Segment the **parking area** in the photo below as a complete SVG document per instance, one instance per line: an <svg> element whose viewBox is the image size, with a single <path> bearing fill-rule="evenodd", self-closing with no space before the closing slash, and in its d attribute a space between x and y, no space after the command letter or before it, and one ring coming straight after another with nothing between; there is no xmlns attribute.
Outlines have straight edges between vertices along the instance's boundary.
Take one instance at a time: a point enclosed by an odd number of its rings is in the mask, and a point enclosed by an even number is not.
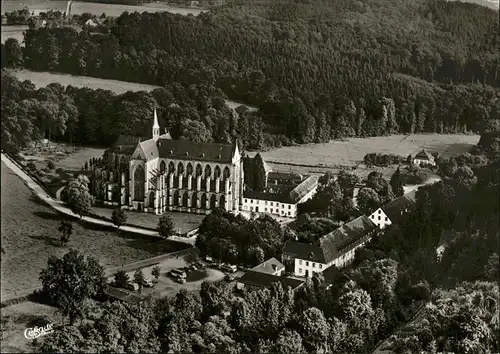
<svg viewBox="0 0 500 354"><path fill-rule="evenodd" d="M205 281L216 281L224 279L226 274L223 271L207 266L203 269L192 270L186 273L185 283L180 283L173 277L169 274L172 270L189 267L192 263L187 261L185 256L179 256L166 259L154 265L142 268L143 273L147 281L153 281L152 271L155 266L160 267L160 276L157 283L150 287L143 287L141 294L145 296L150 295L154 297L160 298L174 294L183 289L190 291L195 291L201 289L201 284ZM135 270L126 272L132 284ZM108 278L108 282L114 281L114 275Z"/></svg>

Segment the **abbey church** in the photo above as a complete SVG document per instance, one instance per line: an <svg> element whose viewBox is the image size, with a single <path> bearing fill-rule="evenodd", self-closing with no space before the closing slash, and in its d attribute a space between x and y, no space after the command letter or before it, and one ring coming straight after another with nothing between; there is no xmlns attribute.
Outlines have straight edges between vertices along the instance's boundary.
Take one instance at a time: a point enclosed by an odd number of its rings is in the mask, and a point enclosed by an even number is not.
<svg viewBox="0 0 500 354"><path fill-rule="evenodd" d="M148 138L121 136L111 151L109 159L116 160L121 167L118 171L112 172L102 169L93 173L94 180L92 190L97 199L107 204L120 205L129 209L160 214L166 211L179 211L193 213L207 214L216 207L222 207L228 211L240 211L241 197L243 190L243 162L237 144L200 143L181 140L173 140L166 130L161 135L156 110L155 108L152 130L152 137Z"/></svg>

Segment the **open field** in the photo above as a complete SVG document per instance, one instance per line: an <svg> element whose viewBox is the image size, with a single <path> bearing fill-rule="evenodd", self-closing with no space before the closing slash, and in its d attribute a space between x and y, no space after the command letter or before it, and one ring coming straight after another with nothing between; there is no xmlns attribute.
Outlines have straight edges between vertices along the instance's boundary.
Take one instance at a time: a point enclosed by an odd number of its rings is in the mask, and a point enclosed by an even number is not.
<svg viewBox="0 0 500 354"><path fill-rule="evenodd" d="M479 140L479 135L465 135L455 134L451 135L431 134L421 134L417 135L395 135L384 137L358 138L350 138L343 141L332 141L328 143L302 145L298 146L284 147L260 153L275 171L296 171L302 173L323 173L328 170L336 170L341 167L367 168L361 164L365 155L369 153L396 154L406 157L424 148L430 152L439 152L442 157L452 156L469 151ZM256 153L248 153L252 156ZM302 166L293 166L295 164Z"/></svg>
<svg viewBox="0 0 500 354"><path fill-rule="evenodd" d="M185 233L194 229L198 228L201 222L206 215L177 212L166 212L162 215L168 215L172 217L176 228L180 233ZM156 228L160 215L156 215L152 213L148 213L131 211L126 211L127 219L128 224L150 228ZM104 207L93 207L92 209L93 213L110 219L112 214L113 209Z"/></svg>
<svg viewBox="0 0 500 354"><path fill-rule="evenodd" d="M117 94L121 94L130 91L151 91L159 86L150 85L114 80L102 79L84 76L76 76L67 74L43 72L36 72L24 69L11 72L21 81L27 80L31 81L37 88L44 87L51 83L57 82L64 86L87 87L93 89L97 89L110 90ZM229 100L226 100L226 103L230 108L235 109L244 104ZM257 107L247 106L250 110L255 111Z"/></svg>
<svg viewBox="0 0 500 354"><path fill-rule="evenodd" d="M130 91L151 91L159 86L148 85L114 80L101 79L84 76L75 76L67 74L60 74L45 72L36 72L23 69L12 73L21 81L28 80L32 82L38 88L47 86L48 84L56 82L64 86L87 87L93 89L100 89L113 91L114 93L121 94Z"/></svg>
<svg viewBox="0 0 500 354"><path fill-rule="evenodd" d="M71 14L78 14L89 13L100 16L103 13L111 17L120 16L124 11L133 12L169 12L184 15L192 15L196 16L207 10L192 8L180 8L161 3L150 3L139 5L115 5L100 3L73 1L71 9ZM49 10L66 12L66 1L57 0L53 1L35 0L20 1L16 0L6 0L2 2L1 13L9 12L22 9L27 7L31 10L50 11Z"/></svg>
<svg viewBox="0 0 500 354"><path fill-rule="evenodd" d="M58 227L61 217L49 208L34 199L31 192L15 174L2 163L1 169L2 176L1 199L1 236L2 246L5 251L1 259L2 263L1 276L2 281L1 290L2 298L10 296L18 292L36 287L40 285L38 278L40 270L46 267L48 256L53 255L60 256L64 254L71 248L75 248L87 255L92 255L105 267L114 267L178 250L181 245L173 242L156 238L143 236L134 236L114 231L106 231L94 226L74 224L74 232L67 246L61 248L58 241L59 237Z"/></svg>
<svg viewBox="0 0 500 354"><path fill-rule="evenodd" d="M20 25L8 26L2 25L1 28L1 43L5 43L5 41L9 38L14 38L18 40L18 42L22 44L24 40L24 36L23 32L28 29L28 26L24 25Z"/></svg>

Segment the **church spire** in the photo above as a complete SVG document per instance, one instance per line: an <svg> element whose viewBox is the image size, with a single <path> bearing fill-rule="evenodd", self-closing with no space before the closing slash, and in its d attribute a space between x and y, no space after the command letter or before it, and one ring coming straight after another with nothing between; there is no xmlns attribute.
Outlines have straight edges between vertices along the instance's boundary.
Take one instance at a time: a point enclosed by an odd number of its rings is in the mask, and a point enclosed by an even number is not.
<svg viewBox="0 0 500 354"><path fill-rule="evenodd" d="M152 137L156 142L159 138L160 134L160 127L158 121L156 108L154 108L154 121L152 129Z"/></svg>

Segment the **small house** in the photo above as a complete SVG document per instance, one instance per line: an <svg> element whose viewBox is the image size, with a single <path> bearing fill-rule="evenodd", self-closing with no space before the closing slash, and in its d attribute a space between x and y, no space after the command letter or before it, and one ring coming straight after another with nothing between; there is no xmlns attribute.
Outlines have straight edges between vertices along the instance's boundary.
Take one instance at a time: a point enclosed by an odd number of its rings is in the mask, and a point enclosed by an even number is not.
<svg viewBox="0 0 500 354"><path fill-rule="evenodd" d="M279 276L283 274L285 270L285 266L275 258L273 257L251 269L251 271Z"/></svg>
<svg viewBox="0 0 500 354"><path fill-rule="evenodd" d="M436 164L434 156L428 152L424 149L423 150L417 153L412 159L412 163L417 166L425 165L429 164L430 165L435 166Z"/></svg>
<svg viewBox="0 0 500 354"><path fill-rule="evenodd" d="M379 208L372 213L369 217L371 221L375 224L381 229L385 228L386 226L400 222L404 215L413 210L414 210L416 203L416 191L412 191Z"/></svg>

